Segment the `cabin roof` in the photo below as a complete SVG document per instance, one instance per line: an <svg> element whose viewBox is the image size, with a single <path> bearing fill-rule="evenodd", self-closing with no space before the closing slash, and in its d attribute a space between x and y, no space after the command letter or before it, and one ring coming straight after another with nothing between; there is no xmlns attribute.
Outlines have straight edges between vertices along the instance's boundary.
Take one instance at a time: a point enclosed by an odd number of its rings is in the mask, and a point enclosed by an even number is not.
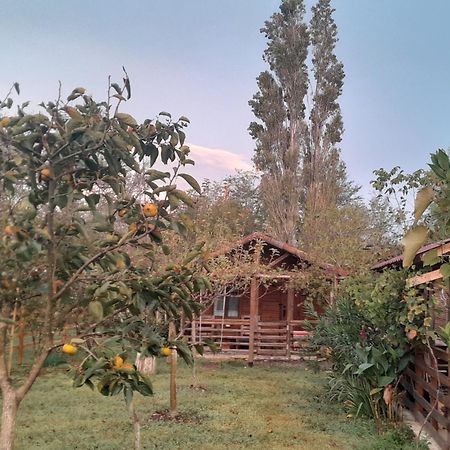
<svg viewBox="0 0 450 450"><path fill-rule="evenodd" d="M255 232L211 253L210 252L210 257L215 257L229 253L238 248L246 245L252 242L262 241L273 247L275 247L281 251L288 253L300 260L310 264L317 264L305 251L301 250L294 246L276 239L270 236L260 232ZM320 266L336 275L344 277L348 275L344 269L330 264L321 264Z"/></svg>
<svg viewBox="0 0 450 450"><path fill-rule="evenodd" d="M397 267L401 265L403 260L403 255L399 255L384 261L379 262L371 267L371 270L378 271L390 267ZM448 238L443 240L428 244L420 248L417 252L414 261L416 263L420 262L420 256L429 251L434 249L438 249L446 244L450 243L450 238ZM448 253L448 250L443 252Z"/></svg>

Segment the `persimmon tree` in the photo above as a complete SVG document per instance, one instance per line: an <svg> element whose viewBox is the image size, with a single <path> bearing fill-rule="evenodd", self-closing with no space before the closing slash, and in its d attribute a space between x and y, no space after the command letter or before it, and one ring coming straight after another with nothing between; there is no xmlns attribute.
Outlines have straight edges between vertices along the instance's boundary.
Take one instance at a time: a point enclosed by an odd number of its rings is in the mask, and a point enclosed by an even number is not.
<svg viewBox="0 0 450 450"><path fill-rule="evenodd" d="M168 334L169 322L176 326L181 313L190 316L199 310L193 294L205 288L206 284L194 266L202 246L194 248L189 259L176 266L162 267L154 265L158 252L168 252L161 235L168 228L184 234L189 226L173 213L181 204L193 204L189 195L177 187L177 178L182 177L196 189L199 184L180 169L194 162L186 158L190 150L184 143L188 118L182 117L175 122L166 111L141 123L119 109L131 96L130 81L126 75L122 85L110 82L106 101L97 101L82 88L75 88L65 100L60 91L57 100L40 104L41 112L27 113L27 103L19 104L15 112L12 92L20 93L16 83L0 104L0 187L2 227L0 245L2 263L0 285L1 316L0 321L0 387L3 401L0 446L4 450L13 449L17 410L35 381L49 354L63 346L54 337L68 324L77 322L78 334L63 347L64 352L81 357L72 370L75 386L86 385L108 396L123 393L133 415L133 393L152 394L151 382L125 360L138 351L143 356L158 355L164 347L174 347L189 362L192 358L191 351L177 333ZM34 360L24 379L16 380L10 376L7 365L7 351L15 306L29 311L41 337ZM140 174L145 187L137 196L130 196L126 190L130 173ZM173 166L173 172L158 171L153 167L157 161Z"/></svg>

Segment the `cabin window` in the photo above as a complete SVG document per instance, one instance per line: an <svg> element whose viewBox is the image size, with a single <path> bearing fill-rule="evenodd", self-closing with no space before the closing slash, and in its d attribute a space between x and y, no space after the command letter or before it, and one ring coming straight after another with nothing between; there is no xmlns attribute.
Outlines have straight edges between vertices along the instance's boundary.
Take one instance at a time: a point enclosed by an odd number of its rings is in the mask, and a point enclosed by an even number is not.
<svg viewBox="0 0 450 450"><path fill-rule="evenodd" d="M227 317L234 318L238 318L239 316L239 297L237 296L228 296L226 301L227 305Z"/></svg>
<svg viewBox="0 0 450 450"><path fill-rule="evenodd" d="M228 295L226 296L220 296L215 299L214 308L214 316L223 317L234 318L238 318L240 314L239 308L240 302L240 297L235 295Z"/></svg>
<svg viewBox="0 0 450 450"><path fill-rule="evenodd" d="M223 316L224 314L224 298L222 295L221 297L217 297L215 300L214 307L214 316Z"/></svg>

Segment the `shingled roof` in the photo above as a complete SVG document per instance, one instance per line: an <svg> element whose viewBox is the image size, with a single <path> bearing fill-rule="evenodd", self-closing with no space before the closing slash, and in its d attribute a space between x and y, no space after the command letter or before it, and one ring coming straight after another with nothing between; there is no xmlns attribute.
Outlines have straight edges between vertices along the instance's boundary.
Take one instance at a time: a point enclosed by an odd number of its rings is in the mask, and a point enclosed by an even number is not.
<svg viewBox="0 0 450 450"><path fill-rule="evenodd" d="M420 248L416 254L415 258L414 263L418 264L421 260L421 255L429 251L434 249L438 249L446 244L450 243L450 238L447 239L428 244ZM403 255L399 255L394 257L376 264L371 267L371 270L378 271L388 267L397 267L401 266L403 259Z"/></svg>

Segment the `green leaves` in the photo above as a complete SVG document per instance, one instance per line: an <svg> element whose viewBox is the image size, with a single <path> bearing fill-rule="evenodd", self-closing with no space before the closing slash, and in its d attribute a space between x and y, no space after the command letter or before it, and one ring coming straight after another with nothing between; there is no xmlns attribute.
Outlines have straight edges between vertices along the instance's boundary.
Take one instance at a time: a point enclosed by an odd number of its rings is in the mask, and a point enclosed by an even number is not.
<svg viewBox="0 0 450 450"><path fill-rule="evenodd" d="M442 275L444 280L450 278L450 263L445 263L441 265L440 270L440 271Z"/></svg>
<svg viewBox="0 0 450 450"><path fill-rule="evenodd" d="M449 181L448 178L448 173L450 169L450 162L447 153L440 149L436 153L431 155L431 159L432 163L429 165L432 170L437 177L445 181Z"/></svg>
<svg viewBox="0 0 450 450"><path fill-rule="evenodd" d="M116 113L115 116L121 124L134 128L138 126L138 124L134 118L130 115L125 113Z"/></svg>
<svg viewBox="0 0 450 450"><path fill-rule="evenodd" d="M426 241L428 234L428 230L426 226L421 225L415 227L411 229L407 232L402 240L402 245L404 246L403 261L403 267L408 268L412 265L416 254L419 249L423 246Z"/></svg>
<svg viewBox="0 0 450 450"><path fill-rule="evenodd" d="M437 249L434 249L427 252L423 255L422 256L423 265L426 266L433 266L440 262L440 258L437 253Z"/></svg>
<svg viewBox="0 0 450 450"><path fill-rule="evenodd" d="M434 192L432 186L427 186L418 192L415 201L414 217L416 222L420 219L424 211L426 210L433 200L434 196Z"/></svg>
<svg viewBox="0 0 450 450"><path fill-rule="evenodd" d="M359 365L357 369L354 373L355 375L359 375L363 373L367 370L374 366L374 364L372 363L363 363Z"/></svg>
<svg viewBox="0 0 450 450"><path fill-rule="evenodd" d="M99 301L91 301L88 306L88 310L91 316L97 321L99 321L103 319L103 306L101 302Z"/></svg>
<svg viewBox="0 0 450 450"><path fill-rule="evenodd" d="M181 173L177 175L179 176L185 180L197 193L201 194L201 188L199 184L195 178L188 174Z"/></svg>
<svg viewBox="0 0 450 450"><path fill-rule="evenodd" d="M145 172L146 176L147 174L146 180L147 182L151 182L157 180L164 180L170 177L170 173L168 172L163 172L155 169L151 169Z"/></svg>
<svg viewBox="0 0 450 450"><path fill-rule="evenodd" d="M188 206L190 207L194 207L195 204L193 200L186 192L176 189L170 192L177 198Z"/></svg>

